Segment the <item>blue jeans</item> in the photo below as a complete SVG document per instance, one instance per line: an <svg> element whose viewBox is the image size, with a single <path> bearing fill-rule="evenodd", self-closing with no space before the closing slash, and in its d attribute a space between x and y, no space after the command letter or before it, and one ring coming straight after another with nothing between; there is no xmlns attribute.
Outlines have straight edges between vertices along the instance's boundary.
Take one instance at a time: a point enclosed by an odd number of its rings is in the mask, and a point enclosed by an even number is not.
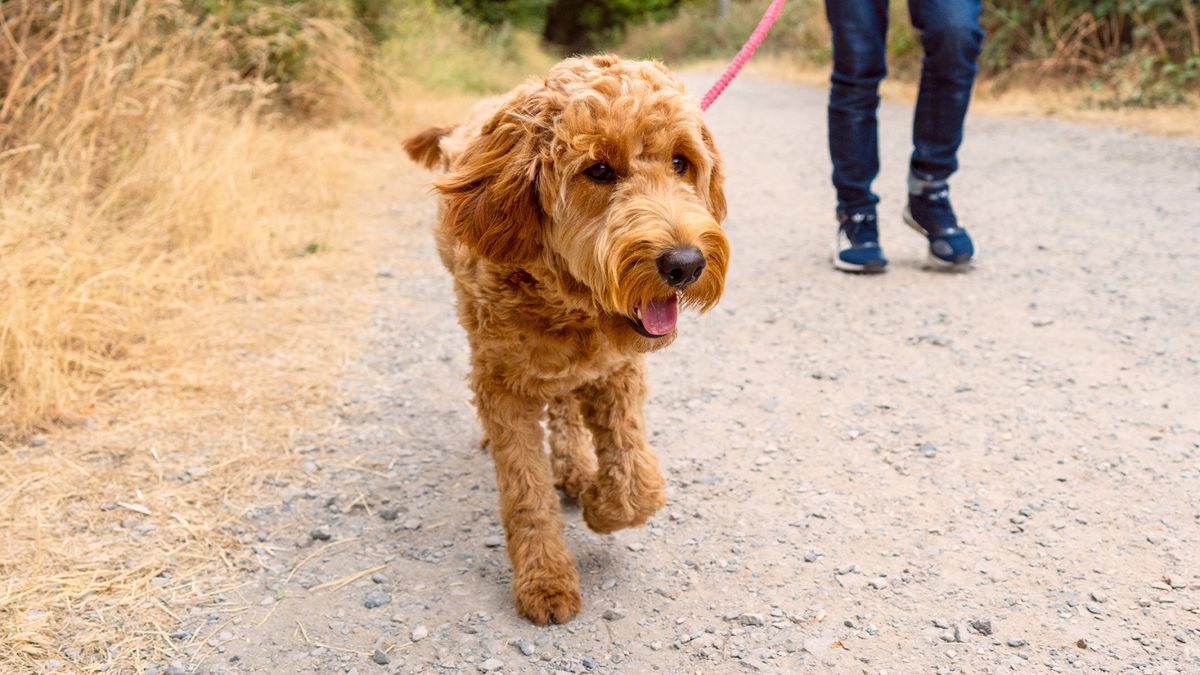
<svg viewBox="0 0 1200 675"><path fill-rule="evenodd" d="M852 213L872 209L879 200L870 187L879 170L876 110L879 102L878 85L886 74L887 0L824 0L833 36L833 64L828 112L828 136L839 209ZM913 126L914 149L910 163L910 176L926 183L943 183L957 168L956 154L962 140L964 121L977 68L976 63L984 36L979 21L982 0L907 0L911 22L919 32L924 54Z"/></svg>

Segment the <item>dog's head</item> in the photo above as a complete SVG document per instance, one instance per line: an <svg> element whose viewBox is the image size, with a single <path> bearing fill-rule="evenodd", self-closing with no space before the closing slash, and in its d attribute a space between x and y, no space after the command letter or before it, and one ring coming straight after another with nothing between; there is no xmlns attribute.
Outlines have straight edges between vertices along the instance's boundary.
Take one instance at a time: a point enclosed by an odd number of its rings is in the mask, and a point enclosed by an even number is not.
<svg viewBox="0 0 1200 675"><path fill-rule="evenodd" d="M553 68L545 80L533 80L517 88L452 163L451 171L435 184L446 199L445 222L457 238L485 258L501 263L526 264L541 260L571 285L585 289L599 311L622 319L624 329L665 345L674 334L679 307L694 307L704 312L714 306L722 293L729 255L729 244L719 225L726 211L720 158L696 100L684 94L682 84L659 63L623 61L611 55L565 60Z"/></svg>

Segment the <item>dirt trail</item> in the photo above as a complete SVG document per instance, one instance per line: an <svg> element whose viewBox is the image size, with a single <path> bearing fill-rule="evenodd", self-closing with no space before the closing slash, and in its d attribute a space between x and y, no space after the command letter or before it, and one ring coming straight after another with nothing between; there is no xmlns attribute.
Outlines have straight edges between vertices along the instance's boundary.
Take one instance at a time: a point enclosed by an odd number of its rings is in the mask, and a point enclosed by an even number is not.
<svg viewBox="0 0 1200 675"><path fill-rule="evenodd" d="M376 231L380 277L363 298L380 306L361 379L344 382L339 432L312 441L303 479L276 487L246 519L245 539L265 565L241 587L182 617L177 640L204 672L746 672L1200 672L1200 215L1200 151L1194 142L1041 119L971 116L952 196L980 251L977 269L962 275L922 270L923 241L900 222L911 112L904 104L882 107L881 232L893 269L881 277L852 277L830 269L833 210L824 127L824 90L741 78L707 115L727 162L733 260L726 297L712 314L682 319L680 340L650 360L648 424L669 484L669 504L647 527L603 537L586 530L576 505L564 505L568 540L581 568L585 607L571 624L539 629L514 615L490 461L474 444L479 433L465 384L467 341L454 319L449 278L437 263L428 229L435 206L408 178ZM698 93L709 78L688 79Z"/></svg>

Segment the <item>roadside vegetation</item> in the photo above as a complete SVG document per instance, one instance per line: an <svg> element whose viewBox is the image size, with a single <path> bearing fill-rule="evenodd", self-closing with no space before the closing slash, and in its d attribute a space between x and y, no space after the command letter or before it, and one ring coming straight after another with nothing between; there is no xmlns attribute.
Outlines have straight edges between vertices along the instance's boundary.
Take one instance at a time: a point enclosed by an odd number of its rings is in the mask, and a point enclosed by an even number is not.
<svg viewBox="0 0 1200 675"><path fill-rule="evenodd" d="M472 99L503 90L567 53L605 49L665 59L673 65L729 57L753 27L765 1L683 0L5 0L0 6L0 563L0 672L40 672L57 663L72 671L140 672L186 651L190 667L213 655L206 636L170 637L173 613L237 592L237 574L259 568L270 555L240 538L238 520L265 486L286 482L316 440L338 362L354 353L356 307L329 295L354 287L364 263L352 246L362 233L363 209L402 168L397 141L412 127L454 118ZM1015 88L1051 81L1083 89L1081 105L1114 108L1196 105L1200 46L1194 0L1053 0L1043 3L988 0L984 70L990 81ZM818 0L792 0L762 51L767 58L814 69L829 63L827 30ZM912 77L921 53L898 1L889 44L895 69Z"/></svg>

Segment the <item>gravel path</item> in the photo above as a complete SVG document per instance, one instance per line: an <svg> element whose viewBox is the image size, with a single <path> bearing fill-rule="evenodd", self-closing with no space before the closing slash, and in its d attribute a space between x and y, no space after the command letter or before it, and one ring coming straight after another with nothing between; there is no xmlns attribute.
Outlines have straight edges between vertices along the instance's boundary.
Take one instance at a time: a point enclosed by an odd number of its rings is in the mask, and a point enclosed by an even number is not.
<svg viewBox="0 0 1200 675"><path fill-rule="evenodd" d="M434 201L425 196L397 201L380 224L378 287L364 291L380 307L362 377L344 384L338 431L303 448L305 476L264 491L264 506L246 515L244 536L264 566L233 580L245 584L184 616L175 638L205 672L623 672L1200 672L1200 208L1200 151L1194 142L1041 119L971 116L952 195L980 250L979 266L967 275L922 270L924 243L900 221L911 109L891 102L882 106L882 229L892 271L876 278L839 274L829 267L833 207L824 129L824 90L742 78L708 114L728 164L732 265L725 298L709 316L684 318L674 347L649 359L652 392L646 417L669 484L669 505L644 528L602 537L585 529L577 505L565 504L566 537L580 564L585 607L576 621L542 629L516 618L490 460L476 448L478 430L465 383L467 344L451 310L450 279L437 263L429 230ZM699 93L709 78L688 80Z"/></svg>

